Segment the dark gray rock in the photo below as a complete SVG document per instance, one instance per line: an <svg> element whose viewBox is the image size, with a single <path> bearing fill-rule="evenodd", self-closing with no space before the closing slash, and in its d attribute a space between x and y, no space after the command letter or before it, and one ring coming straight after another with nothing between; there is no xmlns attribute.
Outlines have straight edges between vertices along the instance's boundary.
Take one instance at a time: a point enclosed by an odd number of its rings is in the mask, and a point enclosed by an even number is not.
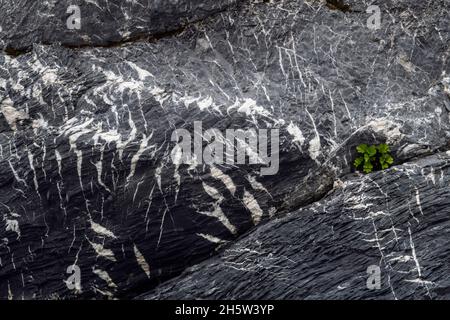
<svg viewBox="0 0 450 320"><path fill-rule="evenodd" d="M212 14L222 11L237 2L237 0L154 0L150 1L142 0L125 1L117 0L93 0L85 1L81 0L47 1L42 0L17 2L12 0L0 1L0 10L3 16L0 26L4 30L0 35L0 47L14 53L31 50L33 44L40 43L45 44L60 43L66 46L78 47L83 46L105 46L112 45L127 41L134 41L140 39L153 39L163 36L167 33L181 30L188 24L205 18ZM79 17L79 26L75 27L73 18ZM78 7L78 11L74 11L73 6Z"/></svg>
<svg viewBox="0 0 450 320"><path fill-rule="evenodd" d="M230 245L216 258L191 268L178 278L173 279L140 298L147 299L450 299L449 265L448 260L450 240L446 235L450 230L449 212L450 200L449 195L450 152L401 165L385 171L363 176L350 175L344 178L324 200L270 221L242 239ZM367 271L370 266L381 267L381 285L379 289L369 289L366 283L370 277Z"/></svg>
<svg viewBox="0 0 450 320"><path fill-rule="evenodd" d="M189 6L156 5L155 11L145 10L136 1L117 6L87 2L89 16L80 31L65 30L65 3L59 2L51 9L48 2L26 2L28 11L4 0L0 6L7 8L9 20L1 23L0 39L7 52L0 55L0 251L0 298L28 298L136 297L217 253L223 246L254 230L253 240L261 231L255 226L322 199L341 178L351 173L356 144L385 142L390 145L397 164L449 149L449 116L446 106L449 92L449 1L412 3L404 1L383 1L381 30L370 30L366 24L368 3L352 1L343 7L320 1L242 1L229 7L235 1L189 1ZM176 147L170 138L175 129L184 128L193 133L194 121L202 121L203 129L280 129L280 169L274 176L259 176L261 165L175 165L171 158ZM370 260L357 252L335 252L328 242L321 251L331 247L329 271L339 267L339 254L345 254L345 259L361 259L362 264L335 275L338 281ZM423 176L411 173L410 184L423 194L422 207L441 205L445 211L445 194L439 199L421 185ZM81 292L66 288L67 267L75 264L81 268ZM330 202L328 224L339 226L338 210L343 196L336 191L326 199ZM380 179L380 188L393 191L392 200L402 206L409 204L391 182ZM154 41L125 42L142 35L154 36L162 32L178 30L182 24L183 29ZM350 181L347 189L368 202L374 190L353 190ZM296 216L295 225L313 225L314 214ZM316 229L304 229L311 238L329 233L318 224ZM318 285L315 297L341 297ZM321 284L320 270L312 267L308 280ZM425 230L445 243L447 237L432 228ZM174 295L170 286L158 289L162 297ZM403 298L416 295L408 281ZM281 297L311 297L296 291ZM410 275L399 273L395 281L411 280ZM219 288L211 297L225 297L228 293ZM407 215L397 221L405 233ZM349 231L339 241L351 245ZM99 13L108 23L102 24L92 17ZM310 255L311 263L321 265L323 260ZM410 226L413 240L421 227ZM267 250L283 250L268 241ZM295 283L299 266L288 278ZM263 297L263 292L248 292L248 296ZM286 234L272 237L290 237L293 229L286 229ZM370 257L380 260L369 245ZM360 213L370 217L370 210L363 208ZM162 20L161 24L151 24L154 17ZM433 291L436 297L445 296L445 292ZM423 278L440 284L443 279ZM436 276L443 277L444 263ZM376 172L374 179L389 174ZM446 170L442 169L443 181L447 181ZM91 48L112 43L117 46ZM353 297L367 297L363 291ZM125 23L126 16L132 17L130 24ZM79 50L72 46L88 46ZM230 275L239 279L241 273Z"/></svg>

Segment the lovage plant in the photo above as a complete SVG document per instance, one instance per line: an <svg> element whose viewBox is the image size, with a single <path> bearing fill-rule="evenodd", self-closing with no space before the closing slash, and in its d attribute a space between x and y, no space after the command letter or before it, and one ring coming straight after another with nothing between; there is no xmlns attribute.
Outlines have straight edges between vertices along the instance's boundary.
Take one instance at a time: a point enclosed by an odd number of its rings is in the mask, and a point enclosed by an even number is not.
<svg viewBox="0 0 450 320"><path fill-rule="evenodd" d="M355 168L357 169L362 166L362 168L365 173L369 173L375 170L383 170L388 168L394 161L393 157L390 154L390 149L388 145L384 144L375 145L359 144L356 149L360 156L355 159L354 164Z"/></svg>

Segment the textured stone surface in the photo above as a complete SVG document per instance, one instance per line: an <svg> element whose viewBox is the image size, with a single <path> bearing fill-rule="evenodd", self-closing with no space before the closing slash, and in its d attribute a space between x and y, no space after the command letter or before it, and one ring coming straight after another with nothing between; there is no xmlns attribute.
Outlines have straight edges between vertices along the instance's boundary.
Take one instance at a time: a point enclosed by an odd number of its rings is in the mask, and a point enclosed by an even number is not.
<svg viewBox="0 0 450 320"><path fill-rule="evenodd" d="M3 30L0 39L0 47L12 51L19 51L30 50L35 43L49 44L54 43L75 47L84 46L105 46L140 39L151 39L160 37L169 32L173 32L181 29L189 23L200 20L214 13L220 12L236 2L236 0L137 0L132 1L110 0L101 0L51 1L39 0L35 1L0 1L0 9L3 16L0 26ZM79 6L81 21L80 29L68 29L67 20L74 12L71 6Z"/></svg>
<svg viewBox="0 0 450 320"><path fill-rule="evenodd" d="M448 180L447 155L443 153L384 172L362 177L350 176L356 144L388 142L398 165L413 159L448 150L450 133L449 1L382 1L382 28L375 31L366 27L368 5L363 1L349 1L345 12L323 1L194 1L183 5L148 2L143 9L139 1L121 3L121 7L90 1L82 3L81 30L65 30L67 2L23 1L21 8L11 0L0 2L9 14L1 23L0 42L6 52L0 55L0 257L0 298L42 298L132 297L150 291L145 297L358 298L393 298L389 285L376 293L364 291L362 275L368 263L379 264L391 277L397 297L446 297L446 224ZM192 132L194 121L202 121L204 128L280 129L280 170L275 176L259 176L259 165L174 165L171 159L175 144L169 140L174 129L185 128ZM383 251L373 249L374 226L380 230L397 227L399 239L388 243ZM67 266L76 264L82 269L82 292L69 291L65 283ZM221 251L224 245L230 246L217 259L203 263L181 278L182 291L172 282L155 289L162 282ZM415 258L397 266L391 259L412 256L412 242L417 249ZM257 228L258 224L290 212L294 213ZM356 291L335 289L343 287L357 286ZM240 270L232 271L233 264L244 264ZM329 193L342 179L345 185ZM307 244L317 238L324 240L319 244ZM343 230L332 236L331 228ZM328 194L326 200L310 205ZM258 289L265 282L267 291ZM298 287L285 289L296 282ZM230 244L246 233L236 244ZM160 34L177 30L176 34Z"/></svg>
<svg viewBox="0 0 450 320"><path fill-rule="evenodd" d="M159 287L150 294L140 297L150 299L402 299L450 299L449 267L448 263L450 222L448 218L450 201L449 192L450 152L426 158L374 174L363 176L350 175L323 200L282 217L272 220L252 233L228 247L216 258L191 268L182 275ZM367 290L368 266L381 266L381 288L377 290Z"/></svg>

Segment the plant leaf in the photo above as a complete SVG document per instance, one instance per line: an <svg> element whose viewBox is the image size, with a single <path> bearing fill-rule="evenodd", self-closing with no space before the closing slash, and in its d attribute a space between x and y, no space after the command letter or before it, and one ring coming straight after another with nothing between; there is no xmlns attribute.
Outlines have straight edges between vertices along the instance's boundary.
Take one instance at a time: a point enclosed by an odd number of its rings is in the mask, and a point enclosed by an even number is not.
<svg viewBox="0 0 450 320"><path fill-rule="evenodd" d="M383 154L389 153L390 151L390 149L388 145L386 144L380 144L378 147L379 152Z"/></svg>
<svg viewBox="0 0 450 320"><path fill-rule="evenodd" d="M372 172L373 168L373 167L372 163L368 162L365 162L364 166L363 168L364 172L368 173Z"/></svg>
<svg viewBox="0 0 450 320"><path fill-rule="evenodd" d="M387 153L385 162L390 165L393 164L394 160L392 156L388 154Z"/></svg>
<svg viewBox="0 0 450 320"><path fill-rule="evenodd" d="M356 149L358 153L366 153L366 152L368 148L367 144L362 144L358 145Z"/></svg>
<svg viewBox="0 0 450 320"><path fill-rule="evenodd" d="M357 145L357 152L361 154L361 156L356 158L353 165L357 168L363 165L363 172L367 173L371 173L378 162L382 170L389 168L394 162L393 157L389 154L390 148L387 144L371 145L363 144Z"/></svg>
<svg viewBox="0 0 450 320"><path fill-rule="evenodd" d="M367 152L371 158L372 157L375 156L377 152L377 148L375 146L371 145L372 146L368 147Z"/></svg>
<svg viewBox="0 0 450 320"><path fill-rule="evenodd" d="M359 157L357 158L356 158L354 162L354 166L357 168L358 167L364 162L364 158L363 157Z"/></svg>

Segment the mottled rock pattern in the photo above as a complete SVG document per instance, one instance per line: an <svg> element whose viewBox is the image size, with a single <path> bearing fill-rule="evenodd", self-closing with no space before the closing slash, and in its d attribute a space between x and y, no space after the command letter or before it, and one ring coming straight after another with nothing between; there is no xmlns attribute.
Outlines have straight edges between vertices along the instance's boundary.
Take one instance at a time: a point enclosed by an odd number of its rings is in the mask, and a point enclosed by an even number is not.
<svg viewBox="0 0 450 320"><path fill-rule="evenodd" d="M22 8L7 0L0 3L9 13L1 25L0 40L6 52L0 55L0 263L0 298L25 298L136 297L211 256L242 235L253 232L235 245L238 252L265 230L264 249L278 259L279 237L297 246L285 256L295 255L295 262L303 241L328 234L330 226L343 227L342 238L333 242L328 236L322 246L308 246L308 250L327 251L331 262L324 266L325 258L303 253L313 267L300 265L284 275L287 282L310 281L310 289L342 265L338 258L362 261L334 274L336 281L348 281L346 275L363 270L368 262L390 267L368 241L365 248L351 226L373 237L372 212L386 212L369 180L378 181L392 203L398 201L398 216L392 222L402 230L399 248L386 251L410 256L409 232L424 261L423 278L405 273L393 273L398 297L424 296L424 280L439 284L431 293L434 298L445 296L444 276L448 263L436 255L445 251L446 235L432 227L446 211L446 156L432 157L430 168L443 175L428 183L442 191L438 199L434 190L423 187L423 175L412 169L401 176L412 196L402 194L390 180L401 175L394 170L348 180L356 144L387 142L392 148L397 164L448 149L450 136L449 1L382 1L382 28L374 31L366 27L368 1L349 1L345 12L322 1L192 1L153 3L155 11L142 8L142 2L84 1L81 30L64 30L68 2L24 1ZM170 158L176 148L170 137L175 129L184 128L192 132L194 121L202 121L204 128L280 129L280 170L275 176L259 176L260 165L175 165ZM424 224L414 224L404 206L416 213L415 190L423 195L422 208L443 207ZM355 197L353 206L373 203L378 209L360 208L361 225L349 218L344 226L340 226L347 212L340 210L344 197ZM313 295L289 290L278 297L339 298L351 293L332 291L329 287L317 285ZM73 293L65 285L67 267L75 263L82 269L82 291ZM341 177L346 187L329 195L326 201L298 210L326 196ZM224 284L211 288L210 297L231 297ZM416 243L433 236L439 239L430 252ZM162 297L174 296L171 283L155 292ZM256 288L242 291L241 297L265 297ZM256 229L256 225L290 212L297 212ZM196 287L178 297L203 296ZM274 229L280 221L288 221L293 227ZM351 297L369 297L363 287ZM329 214L313 214L319 206L325 208ZM141 35L152 37L159 34L157 41L146 41ZM185 288L190 288L189 277L180 280ZM223 257L209 263L220 268ZM294 238L296 226L305 232ZM438 273L429 277L433 262ZM228 276L240 280L242 271ZM376 297L392 297L383 290ZM157 17L163 21L155 25L150 22ZM176 30L176 34L161 36L164 32ZM388 228L385 216L379 226ZM339 251L339 242L350 249ZM255 285L264 281L255 274ZM95 14L108 22L99 24ZM201 269L192 278L204 276ZM406 282L421 278L421 283Z"/></svg>

